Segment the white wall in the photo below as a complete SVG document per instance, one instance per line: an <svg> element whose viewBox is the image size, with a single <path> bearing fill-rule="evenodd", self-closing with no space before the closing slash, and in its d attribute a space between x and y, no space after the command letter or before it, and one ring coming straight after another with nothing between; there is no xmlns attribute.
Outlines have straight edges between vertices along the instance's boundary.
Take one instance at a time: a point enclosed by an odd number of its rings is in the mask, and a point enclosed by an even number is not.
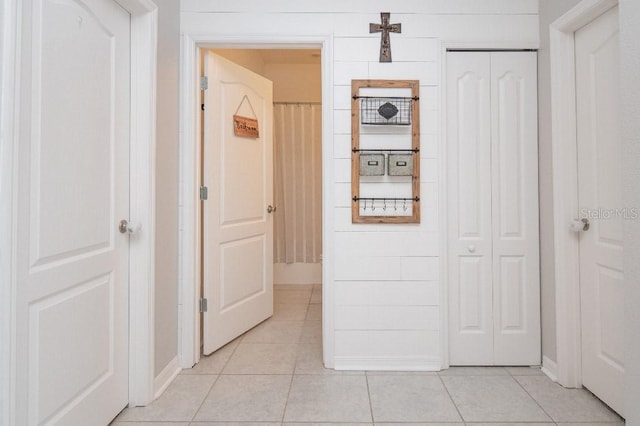
<svg viewBox="0 0 640 426"><path fill-rule="evenodd" d="M553 213L553 187L552 164L551 123L551 91L549 25L581 1L579 0L539 0L540 45L538 55L539 151L540 236L541 299L542 352L544 357L554 362L556 361L556 319L554 262Z"/></svg>
<svg viewBox="0 0 640 426"><path fill-rule="evenodd" d="M158 7L157 127L156 178L156 204L155 209L156 223L155 278L155 374L157 376L177 357L178 349L178 168L179 152L178 138L179 66L179 3L173 0L154 0Z"/></svg>
<svg viewBox="0 0 640 426"><path fill-rule="evenodd" d="M626 207L640 209L640 122L640 45L640 3L636 0L621 0L619 4L621 54L621 134L623 146L623 199ZM640 425L640 352L640 281L640 219L624 221L625 238L625 261L624 265L626 288L625 323L626 351L625 357L626 381L625 394L626 398L625 413L627 425Z"/></svg>
<svg viewBox="0 0 640 426"><path fill-rule="evenodd" d="M335 206L328 221L332 228L326 230L323 252L325 262L336 266L323 281L335 298L333 303L335 330L325 330L329 339L335 341L334 365L340 368L367 368L438 369L442 362L442 295L439 205L441 134L440 129L441 41L465 41L489 47L534 48L538 45L538 5L536 0L409 0L392 4L382 0L370 0L309 2L289 0L239 0L232 2L209 0L182 0L181 29L186 33L230 39L248 34L278 36L333 35L332 98L322 100L333 104L333 138L324 142L325 153L333 162L324 169L334 171L333 176L325 176L325 206ZM350 89L351 79L419 79L421 86L421 117L422 221L420 225L355 225L351 223L350 204ZM391 34L393 63L378 63L380 34L369 34L369 22L380 22L380 11L390 11L392 23L402 22L402 34Z"/></svg>

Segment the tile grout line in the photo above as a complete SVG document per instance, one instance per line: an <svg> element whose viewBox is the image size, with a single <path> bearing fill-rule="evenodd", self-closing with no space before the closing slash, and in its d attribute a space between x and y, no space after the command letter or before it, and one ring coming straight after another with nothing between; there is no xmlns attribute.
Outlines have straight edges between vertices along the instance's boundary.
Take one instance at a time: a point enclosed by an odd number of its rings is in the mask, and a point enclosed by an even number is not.
<svg viewBox="0 0 640 426"><path fill-rule="evenodd" d="M367 393L368 397L370 411L371 421L372 424L375 424L373 408L372 404L371 395L368 378L369 378L365 372L364 376L367 389Z"/></svg>
<svg viewBox="0 0 640 426"><path fill-rule="evenodd" d="M190 424L195 421L195 419L207 399L211 393L215 385L220 378L220 374L218 374L212 384L210 388L203 399L202 400L198 407L198 408L194 413L189 422L189 424Z"/></svg>
<svg viewBox="0 0 640 426"><path fill-rule="evenodd" d="M459 408L457 404L453 398L442 377L439 373L440 372L436 372L436 374L448 395L456 410L459 416L461 421L466 425L466 421Z"/></svg>
<svg viewBox="0 0 640 426"><path fill-rule="evenodd" d="M302 338L302 332L301 332L297 342L296 355L293 366L290 383L285 402L285 406L282 414L281 425L284 425L286 413L288 406L290 396L294 378L295 378L297 367L297 363L300 349L300 345Z"/></svg>
<svg viewBox="0 0 640 426"><path fill-rule="evenodd" d="M202 401L189 422L190 424L195 421L195 419L202 408L205 402L211 393L217 382L223 374L223 372L231 358L241 343L242 339L238 343L234 348L217 375L209 390Z"/></svg>
<svg viewBox="0 0 640 426"><path fill-rule="evenodd" d="M558 424L554 417L544 409L537 399L527 391L527 389L517 380L515 376L510 373L510 377L516 382L519 387L523 389L523 390L536 404L549 418L553 423L557 425Z"/></svg>

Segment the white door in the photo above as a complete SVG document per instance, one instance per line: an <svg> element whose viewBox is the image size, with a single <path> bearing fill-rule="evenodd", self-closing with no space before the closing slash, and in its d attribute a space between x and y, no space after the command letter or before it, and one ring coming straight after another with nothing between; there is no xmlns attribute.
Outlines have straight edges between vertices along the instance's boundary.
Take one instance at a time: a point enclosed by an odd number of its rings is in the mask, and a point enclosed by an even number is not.
<svg viewBox="0 0 640 426"><path fill-rule="evenodd" d="M128 403L128 259L129 237L118 231L119 220L128 219L129 200L130 15L113 0L53 1L30 1L23 24L22 76L18 192L16 331L17 424L105 425Z"/></svg>
<svg viewBox="0 0 640 426"><path fill-rule="evenodd" d="M448 179L449 255L449 361L451 365L540 365L540 350L538 215L536 54L532 52L449 52L447 56Z"/></svg>
<svg viewBox="0 0 640 426"><path fill-rule="evenodd" d="M273 146L272 123L273 118L272 85L271 81L210 52L205 53L205 74L208 78L208 88L205 92L204 133L204 184L208 189L208 200L203 202L203 247L204 297L207 301L207 310L204 314L203 352L209 354L254 326L273 315L273 216L269 206L273 204ZM258 119L259 138L236 136L234 131L234 115Z"/></svg>
<svg viewBox="0 0 640 426"><path fill-rule="evenodd" d="M580 269L583 384L619 413L623 415L624 363L624 318L623 221L625 213L621 193L621 148L619 128L619 67L618 12L616 6L575 33L578 159L578 180L580 215L590 220L590 229L579 234L580 244Z"/></svg>

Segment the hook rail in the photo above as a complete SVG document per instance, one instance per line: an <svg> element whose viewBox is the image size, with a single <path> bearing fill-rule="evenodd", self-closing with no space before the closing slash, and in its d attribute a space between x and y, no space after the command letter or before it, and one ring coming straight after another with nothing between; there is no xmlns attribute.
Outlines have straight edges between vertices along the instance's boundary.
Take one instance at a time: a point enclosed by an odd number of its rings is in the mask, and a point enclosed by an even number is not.
<svg viewBox="0 0 640 426"><path fill-rule="evenodd" d="M408 198L386 197L361 197L355 196L351 199L355 202L362 200L363 201L412 201L419 202L421 198L417 196L412 198Z"/></svg>
<svg viewBox="0 0 640 426"><path fill-rule="evenodd" d="M353 153L364 152L410 152L417 153L420 151L419 148L401 149L361 149L354 147L353 146L352 151Z"/></svg>

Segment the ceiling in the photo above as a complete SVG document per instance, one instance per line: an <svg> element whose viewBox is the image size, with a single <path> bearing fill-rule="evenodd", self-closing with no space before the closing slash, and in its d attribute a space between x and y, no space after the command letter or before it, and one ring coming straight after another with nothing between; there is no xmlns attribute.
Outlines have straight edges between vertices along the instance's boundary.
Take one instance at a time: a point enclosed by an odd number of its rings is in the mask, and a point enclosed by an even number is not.
<svg viewBox="0 0 640 426"><path fill-rule="evenodd" d="M321 64L321 53L320 49L240 49L247 53L261 57L264 64ZM214 50L224 55L223 51L228 51L239 50L237 49L216 49Z"/></svg>
<svg viewBox="0 0 640 426"><path fill-rule="evenodd" d="M320 64L321 58L320 49L261 49L257 51L262 57L265 64Z"/></svg>

